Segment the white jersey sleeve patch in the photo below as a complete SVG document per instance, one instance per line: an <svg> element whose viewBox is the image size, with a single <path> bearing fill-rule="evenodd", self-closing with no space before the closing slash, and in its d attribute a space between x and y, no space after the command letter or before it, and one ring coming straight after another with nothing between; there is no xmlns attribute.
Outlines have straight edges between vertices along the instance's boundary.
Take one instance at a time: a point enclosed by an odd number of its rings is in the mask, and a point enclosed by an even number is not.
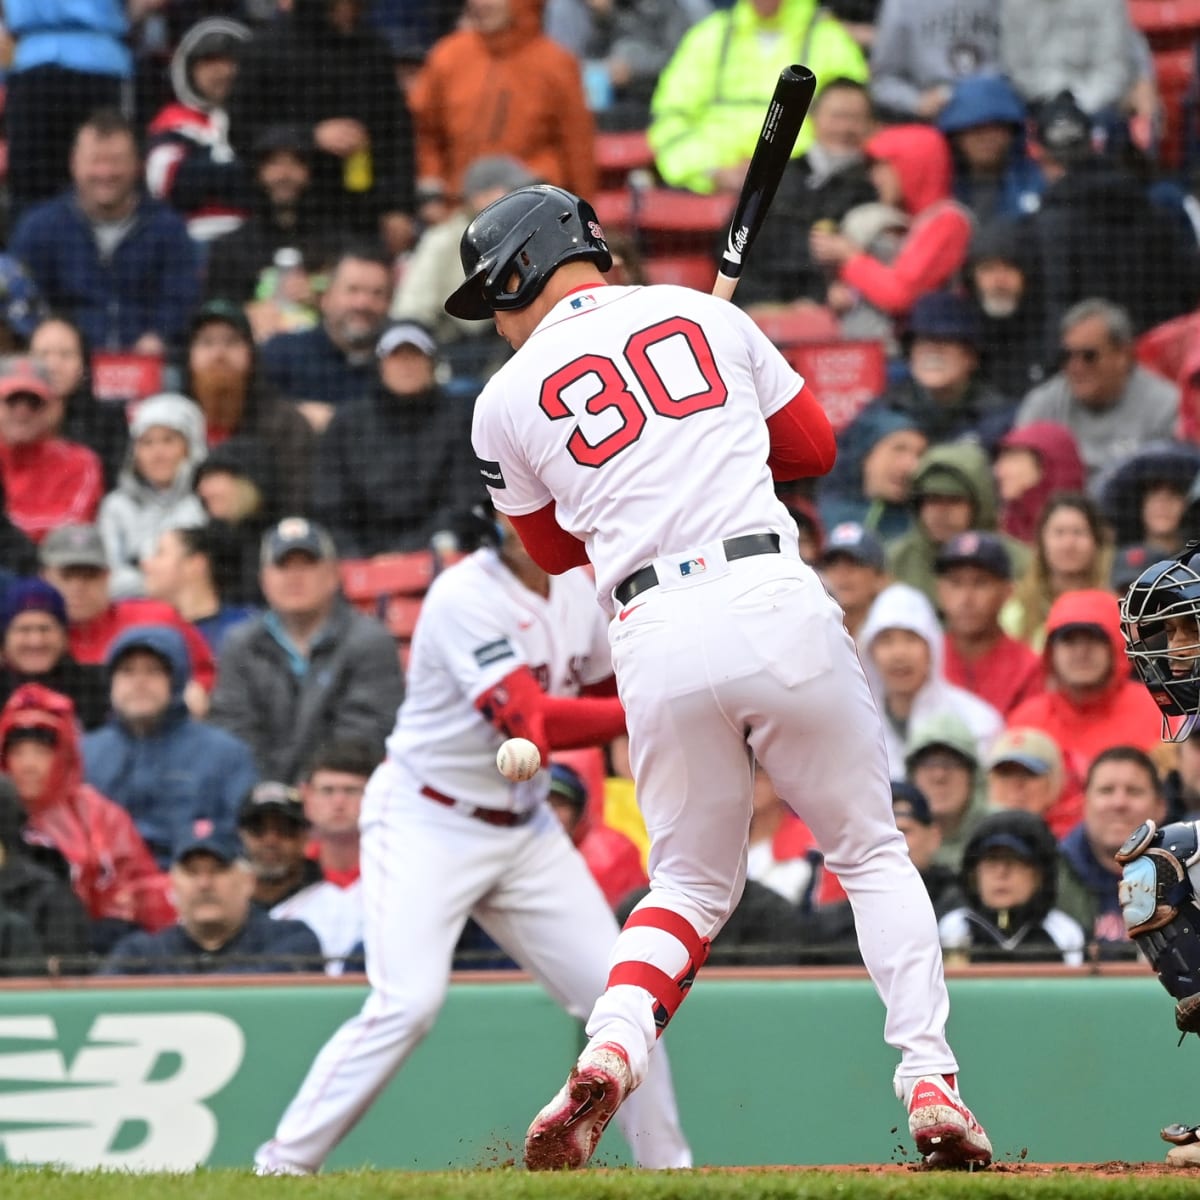
<svg viewBox="0 0 1200 1200"><path fill-rule="evenodd" d="M531 469L526 456L517 442L510 436L505 417L505 407L500 401L500 383L492 382L485 387L475 404L472 429L472 441L482 480L487 487L496 508L507 515L519 516L540 510L551 502L552 496Z"/></svg>
<svg viewBox="0 0 1200 1200"><path fill-rule="evenodd" d="M496 597L482 588L469 590L459 587L452 602L438 606L436 631L440 652L445 666L465 695L472 703L508 674L526 664L525 656L510 635L507 606L496 603Z"/></svg>

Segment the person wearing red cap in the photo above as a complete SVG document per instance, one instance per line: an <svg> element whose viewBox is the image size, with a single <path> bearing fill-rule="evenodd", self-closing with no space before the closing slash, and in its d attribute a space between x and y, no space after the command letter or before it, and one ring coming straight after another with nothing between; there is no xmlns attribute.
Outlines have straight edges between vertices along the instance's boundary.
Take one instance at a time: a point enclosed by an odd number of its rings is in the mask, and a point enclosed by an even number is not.
<svg viewBox="0 0 1200 1200"><path fill-rule="evenodd" d="M1031 647L1007 635L999 623L999 612L1012 594L1012 563L1005 544L996 534L971 530L953 537L939 549L935 562L937 604L945 627L945 673L948 680L988 702L1003 715L1043 690L1041 661Z"/></svg>
<svg viewBox="0 0 1200 1200"><path fill-rule="evenodd" d="M33 541L38 542L52 529L64 523L93 519L104 492L103 470L98 456L87 447L55 437L53 433L63 418L62 399L56 396L42 367L29 357L10 357L0 361L0 470L9 518Z"/></svg>

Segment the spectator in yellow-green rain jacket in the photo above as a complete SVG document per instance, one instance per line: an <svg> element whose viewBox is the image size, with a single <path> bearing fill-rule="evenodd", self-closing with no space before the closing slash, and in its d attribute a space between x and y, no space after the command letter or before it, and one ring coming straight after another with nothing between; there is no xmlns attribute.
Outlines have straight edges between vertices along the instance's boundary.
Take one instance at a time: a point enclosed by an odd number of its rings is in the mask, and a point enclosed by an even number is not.
<svg viewBox="0 0 1200 1200"><path fill-rule="evenodd" d="M813 0L737 0L731 8L717 11L691 28L660 75L651 106L651 124L647 133L664 183L700 193L738 192L780 70L791 63L803 63L815 73L820 88L839 76L865 82L869 69L860 49L843 26ZM811 127L806 123L796 141L794 157L810 149Z"/></svg>

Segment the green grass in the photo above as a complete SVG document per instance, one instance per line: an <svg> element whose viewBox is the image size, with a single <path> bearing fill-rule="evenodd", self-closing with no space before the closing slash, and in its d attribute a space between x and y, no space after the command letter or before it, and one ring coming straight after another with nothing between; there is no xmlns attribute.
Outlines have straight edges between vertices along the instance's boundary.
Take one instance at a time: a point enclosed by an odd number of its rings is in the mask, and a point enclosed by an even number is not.
<svg viewBox="0 0 1200 1200"><path fill-rule="evenodd" d="M202 1170L190 1175L140 1175L111 1172L66 1173L40 1168L0 1167L0 1196L7 1200L435 1200L693 1200L830 1200L956 1200L960 1197L1030 1196L1038 1200L1072 1200L1130 1196L1161 1200L1195 1196L1199 1180L1190 1171L1162 1177L1113 1174L1098 1178L1064 1172L1045 1174L990 1172L974 1174L905 1172L873 1175L853 1170L839 1172L763 1170L657 1173L628 1170L589 1171L568 1175L533 1175L514 1169L447 1173L337 1172L320 1177L259 1179L244 1170Z"/></svg>

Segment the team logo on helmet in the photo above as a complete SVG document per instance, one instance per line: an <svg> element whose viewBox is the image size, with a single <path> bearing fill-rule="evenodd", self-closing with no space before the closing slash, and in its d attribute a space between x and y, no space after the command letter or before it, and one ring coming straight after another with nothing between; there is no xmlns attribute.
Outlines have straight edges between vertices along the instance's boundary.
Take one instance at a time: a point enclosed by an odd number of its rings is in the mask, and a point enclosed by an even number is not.
<svg viewBox="0 0 1200 1200"><path fill-rule="evenodd" d="M595 220L589 220L587 223L588 229L594 238L602 242L606 240L603 230L599 223Z"/></svg>

